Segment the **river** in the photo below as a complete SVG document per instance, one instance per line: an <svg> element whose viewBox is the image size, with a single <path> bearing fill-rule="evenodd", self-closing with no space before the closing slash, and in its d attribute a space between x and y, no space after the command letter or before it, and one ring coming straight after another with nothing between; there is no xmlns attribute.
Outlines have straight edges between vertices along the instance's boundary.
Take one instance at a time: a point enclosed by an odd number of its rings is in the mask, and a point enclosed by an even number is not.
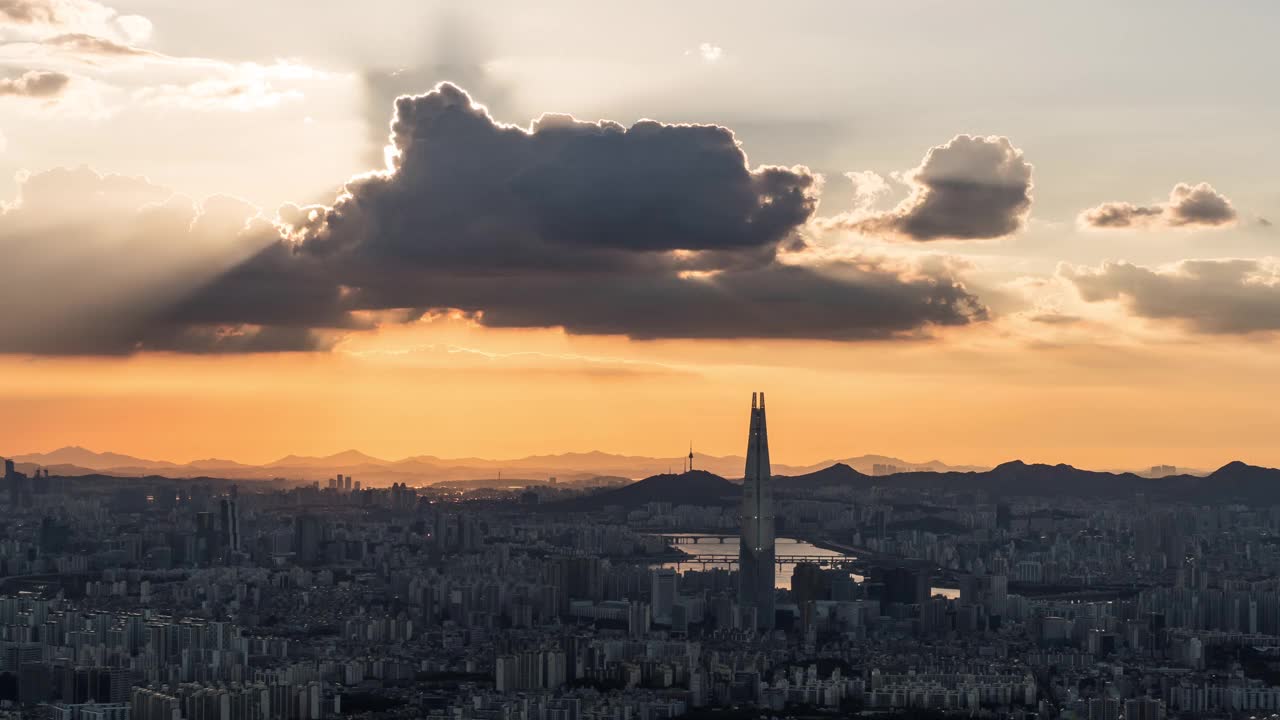
<svg viewBox="0 0 1280 720"><path fill-rule="evenodd" d="M693 556L738 555L739 539L735 536L708 535L692 533L678 533L670 535L696 539L692 542L683 542L674 547ZM854 555L818 547L808 542L792 538L783 537L775 539L775 554L783 556L800 556L818 558L839 558L856 559ZM775 584L779 588L790 589L791 576L795 567L795 563L784 563L778 567ZM932 587L932 594L952 598L958 598L960 592L954 588ZM679 570L704 568L701 563L694 565L684 565L680 563L666 563L661 566ZM719 567L728 569L732 566L727 563L709 563L704 566L708 568ZM863 578L859 574L850 573L860 583Z"/></svg>

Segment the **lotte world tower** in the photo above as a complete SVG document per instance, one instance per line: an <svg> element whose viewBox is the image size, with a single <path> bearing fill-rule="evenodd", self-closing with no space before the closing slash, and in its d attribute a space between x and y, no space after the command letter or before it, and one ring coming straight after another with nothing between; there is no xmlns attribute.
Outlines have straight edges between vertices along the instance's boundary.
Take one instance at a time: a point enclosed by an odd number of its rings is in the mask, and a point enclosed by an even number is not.
<svg viewBox="0 0 1280 720"><path fill-rule="evenodd" d="M774 507L770 481L771 476L766 421L764 393L753 393L742 500L739 566L739 604L744 608L755 607L757 628L768 630L774 627L775 605L775 536Z"/></svg>

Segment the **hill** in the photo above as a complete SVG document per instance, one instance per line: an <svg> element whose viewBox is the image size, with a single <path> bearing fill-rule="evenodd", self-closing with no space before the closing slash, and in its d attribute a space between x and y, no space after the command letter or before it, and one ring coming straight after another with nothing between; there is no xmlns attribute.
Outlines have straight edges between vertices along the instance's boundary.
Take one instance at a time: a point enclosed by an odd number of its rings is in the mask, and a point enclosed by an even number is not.
<svg viewBox="0 0 1280 720"><path fill-rule="evenodd" d="M1253 466L1237 461L1228 464L1206 476L1186 474L1149 478L1132 473L1116 473L1084 470L1068 465L1029 464L1015 460L981 472L910 472L872 478L842 463L803 475L775 477L776 487L780 491L837 487L868 488L876 486L917 489L940 489L987 493L994 498L1018 496L1105 498L1131 498L1138 493L1175 500L1196 501L1233 501L1252 504L1280 504L1280 470Z"/></svg>
<svg viewBox="0 0 1280 720"><path fill-rule="evenodd" d="M163 461L149 460L111 452L95 452L79 446L68 446L46 453L34 453L11 456L16 463L27 463L43 467L50 466L77 466L93 470L103 470L120 467L133 467L151 470L176 468L181 467L174 463Z"/></svg>
<svg viewBox="0 0 1280 720"><path fill-rule="evenodd" d="M228 459L210 458L184 463L145 459L112 452L97 452L73 445L49 452L13 456L16 461L44 467L63 467L68 475L95 472L120 476L137 476L159 473L174 477L191 477L213 473L232 478L265 479L280 477L308 481L322 481L339 473L361 479L366 486L388 485L398 482L421 485L444 481L489 480L504 477L543 478L557 477L561 481L581 481L600 476L642 478L665 473L684 466L685 456L657 457L615 454L597 451L564 453L499 460L471 457L449 459L430 455L417 455L397 460L386 460L353 449L326 456L289 455L262 465L248 464ZM982 468L948 466L940 462L914 463L882 455L864 455L839 461L829 461L808 465L774 464L776 474L801 475L841 462L870 475L875 465L887 465L906 470L962 471ZM695 455L694 467L728 478L740 478L745 464L744 456Z"/></svg>
<svg viewBox="0 0 1280 720"><path fill-rule="evenodd" d="M560 511L583 511L600 510L613 505L633 510L650 502L668 502L674 505L731 505L737 503L741 495L741 486L709 472L695 470L679 474L663 474L652 476L625 486L543 506L546 509Z"/></svg>

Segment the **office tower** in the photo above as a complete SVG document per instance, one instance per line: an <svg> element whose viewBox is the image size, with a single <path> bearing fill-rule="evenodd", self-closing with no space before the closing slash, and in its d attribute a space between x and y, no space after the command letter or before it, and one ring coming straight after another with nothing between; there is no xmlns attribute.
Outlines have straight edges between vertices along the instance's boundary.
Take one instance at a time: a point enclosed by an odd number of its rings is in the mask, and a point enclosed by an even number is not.
<svg viewBox="0 0 1280 720"><path fill-rule="evenodd" d="M628 602L628 635L633 638L641 638L646 636L650 630L651 624L651 609L648 603L633 600Z"/></svg>
<svg viewBox="0 0 1280 720"><path fill-rule="evenodd" d="M316 564L320 558L320 548L323 537L323 530L321 520L318 516L310 515L301 515L295 518L294 552L297 563L304 566Z"/></svg>
<svg viewBox="0 0 1280 720"><path fill-rule="evenodd" d="M195 516L195 562L206 565L211 562L217 545L215 528L212 514L207 512L198 512Z"/></svg>
<svg viewBox="0 0 1280 720"><path fill-rule="evenodd" d="M883 590L880 599L883 603L892 603L908 605L922 603L930 597L931 574L926 571L921 571L903 567L893 567L891 568L873 568L872 576L882 584ZM966 602L977 602L972 599L967 599Z"/></svg>
<svg viewBox="0 0 1280 720"><path fill-rule="evenodd" d="M764 395L753 393L743 488L739 565L739 602L742 606L756 608L757 629L771 630L774 625L775 603L775 540L774 511L770 480L771 475L767 436Z"/></svg>
<svg viewBox="0 0 1280 720"><path fill-rule="evenodd" d="M228 497L221 499L220 504L222 538L226 549L231 552L238 552L240 548L240 534L238 510L238 490L233 486Z"/></svg>
<svg viewBox="0 0 1280 720"><path fill-rule="evenodd" d="M815 624L816 602L829 599L831 592L831 574L814 563L803 562L796 565L792 575L791 584L792 592L800 613L801 627L806 630Z"/></svg>
<svg viewBox="0 0 1280 720"><path fill-rule="evenodd" d="M675 604L677 587L677 577L675 569L663 568L653 570L652 581L652 595L651 600L653 617L654 621L670 625L672 609Z"/></svg>

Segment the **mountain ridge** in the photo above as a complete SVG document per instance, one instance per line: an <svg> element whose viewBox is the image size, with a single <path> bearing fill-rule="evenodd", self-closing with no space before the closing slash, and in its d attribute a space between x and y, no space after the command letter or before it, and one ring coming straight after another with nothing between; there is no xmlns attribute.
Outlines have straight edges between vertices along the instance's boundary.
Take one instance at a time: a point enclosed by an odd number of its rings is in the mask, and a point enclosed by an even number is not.
<svg viewBox="0 0 1280 720"><path fill-rule="evenodd" d="M264 464L251 464L223 458L207 458L184 463L149 459L111 452L97 452L78 446L68 446L47 452L12 455L14 461L33 465L82 468L87 471L130 476L146 475L161 469L177 477L200 475L213 471L228 473L238 478L296 477L300 479L322 479L338 473L368 477L372 480L429 482L494 477L497 473L570 477L619 476L638 479L683 468L687 458L679 456L668 458L610 453L598 450L535 455L503 460L472 457L447 458L431 455L414 455L396 460L382 459L352 448L326 456L286 455ZM868 472L876 464L894 465L901 468L926 468L941 471L983 469L976 466L950 466L934 459L926 463L913 463L889 456L870 454L803 465L774 464L779 473L800 474L841 462L865 468ZM740 477L745 461L743 456L695 455L694 466L727 477Z"/></svg>
<svg viewBox="0 0 1280 720"><path fill-rule="evenodd" d="M232 479L268 479L282 477L296 480L321 481L340 473L363 480L367 486L393 483L428 484L440 481L490 479L500 476L578 480L599 476L613 476L639 479L684 469L686 457L664 458L593 451L534 455L504 460L471 457L450 458L421 454L395 460L382 459L352 448L326 456L287 455L264 464L251 464L223 458L206 458L185 463L141 458L113 452L96 452L80 446L69 446L44 453L29 453L10 456L24 465L56 468L68 475L105 474L132 477L161 473L178 478L220 474ZM995 468L966 465L951 466L937 460L917 464L887 455L867 454L798 465L774 463L775 475L800 476L843 465L868 476L888 466L902 474L914 472L953 473L980 472ZM745 459L738 456L694 455L694 467L726 478L740 478Z"/></svg>
<svg viewBox="0 0 1280 720"><path fill-rule="evenodd" d="M1181 474L1147 477L1134 473L1084 470L1065 463L1051 464L1010 460L984 471L914 471L882 476L869 475L842 461L811 472L789 475L779 471L772 476L778 492L803 492L833 488L868 489L875 486L913 490L931 489L983 493L993 500L1003 496L1076 497L1127 499L1146 494L1181 501L1201 502L1218 501L1280 505L1280 469L1262 467L1234 460L1205 475ZM572 509L579 500L583 510L610 505L634 506L656 501L691 504L731 504L740 485L708 470L700 469L681 473L656 473L630 484L566 501L565 509ZM121 476L74 465L45 465L56 475L95 477ZM364 465L370 473L383 472L383 481L414 482L414 475L376 466ZM221 480L258 479L237 475L235 467L223 470L203 471L191 477L209 478L212 471ZM127 477L174 477L135 466ZM18 470L30 473L39 465L18 461ZM535 480L525 473L512 473L514 477ZM449 471L460 474L468 469L464 468Z"/></svg>

